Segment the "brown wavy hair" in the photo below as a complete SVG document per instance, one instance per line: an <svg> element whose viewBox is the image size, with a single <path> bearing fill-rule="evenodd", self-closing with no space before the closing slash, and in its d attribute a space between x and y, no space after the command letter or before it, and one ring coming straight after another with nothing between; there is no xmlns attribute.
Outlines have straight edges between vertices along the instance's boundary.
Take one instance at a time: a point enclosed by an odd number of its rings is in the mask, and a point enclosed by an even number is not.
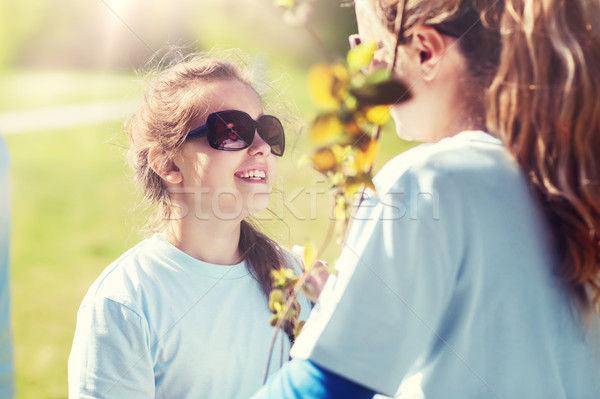
<svg viewBox="0 0 600 399"><path fill-rule="evenodd" d="M555 231L562 255L561 275L571 286L582 303L588 305L598 301L600 293L600 167L598 159L600 148L600 32L597 25L600 18L600 4L596 1L566 0L506 0L501 22L503 48L502 61L488 94L488 122L503 140L526 172Z"/></svg>
<svg viewBox="0 0 600 399"><path fill-rule="evenodd" d="M452 32L458 39L459 47L468 64L471 91L474 99L486 93L485 107L472 109L475 118L483 118L483 125L502 140L525 172L554 231L562 258L560 274L571 288L584 309L597 308L600 303L600 99L600 7L599 1L571 0L408 0L373 0L383 23L392 34L400 36L416 24L426 24L439 28L443 32ZM401 27L397 22L403 9Z"/></svg>
<svg viewBox="0 0 600 399"><path fill-rule="evenodd" d="M210 83L222 81L236 81L246 85L259 94L252 84L252 73L249 67L241 62L243 58L240 54L235 54L240 62L235 62L204 54L194 54L188 55L172 54L171 66L149 73L153 77L145 91L139 110L126 122L126 130L129 138L128 161L135 174L135 178L143 190L145 199L158 209L149 222L151 230L159 230L164 227L166 221L176 215L177 207L172 202L167 189L162 179L151 167L148 160L148 153L157 148L165 155L163 161L167 162L180 148L183 143L180 139L189 131L194 120L205 117L209 111L203 104L203 88ZM250 273L257 282L267 300L272 289L272 280L271 271L277 269L282 265L290 267L289 258L284 249L256 228L250 220L242 220L241 225L239 249ZM287 321L282 327L289 337L293 337L294 324Z"/></svg>

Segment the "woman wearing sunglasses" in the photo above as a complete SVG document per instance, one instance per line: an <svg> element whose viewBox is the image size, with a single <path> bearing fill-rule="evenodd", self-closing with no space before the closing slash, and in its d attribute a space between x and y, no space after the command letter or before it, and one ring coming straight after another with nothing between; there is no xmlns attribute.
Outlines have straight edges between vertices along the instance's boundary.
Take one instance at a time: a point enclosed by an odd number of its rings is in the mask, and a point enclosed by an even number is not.
<svg viewBox="0 0 600 399"><path fill-rule="evenodd" d="M403 398L600 398L600 321L598 315L600 288L600 49L600 2L596 0L355 0L360 40L379 44L372 64L389 68L412 89L410 99L399 93L399 102L389 107L400 137L428 142L391 160L376 176L377 196L364 199L337 263L339 274L329 280L291 352L294 359L254 398L369 398L376 392Z"/></svg>
<svg viewBox="0 0 600 399"><path fill-rule="evenodd" d="M236 398L248 396L262 384L273 332L267 300L271 287L271 270L296 264L285 251L251 225L246 218L268 206L277 168L277 158L284 154L285 138L282 125L277 117L264 114L261 99L251 84L248 71L225 60L197 57L179 63L163 72L149 84L140 107L127 126L130 143L128 157L147 199L158 207L155 217L160 232L135 246L107 268L89 290L78 312L77 328L69 361L69 396L73 398ZM287 358L293 326L291 322L284 325L285 333L278 334L270 370L276 370ZM302 311L307 312L310 304L303 300Z"/></svg>

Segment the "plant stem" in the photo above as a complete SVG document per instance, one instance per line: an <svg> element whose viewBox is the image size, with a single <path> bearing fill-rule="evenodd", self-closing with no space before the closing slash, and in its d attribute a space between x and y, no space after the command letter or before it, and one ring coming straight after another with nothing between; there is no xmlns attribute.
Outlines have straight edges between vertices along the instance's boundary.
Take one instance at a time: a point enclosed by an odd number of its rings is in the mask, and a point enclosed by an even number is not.
<svg viewBox="0 0 600 399"><path fill-rule="evenodd" d="M267 363L265 372L263 380L263 385L265 384L268 376L270 365L271 360L277 335L280 330L285 318L298 294L301 288L310 274L306 270L300 277L294 286L293 292L287 300L285 304L283 313L284 317L280 318L275 326L275 330L273 334L268 353L267 359Z"/></svg>
<svg viewBox="0 0 600 399"><path fill-rule="evenodd" d="M281 330L280 332L281 336L280 355L280 369L281 367L282 369L284 360L283 361L284 351L284 339L285 339L284 335L285 335L283 331Z"/></svg>
<svg viewBox="0 0 600 399"><path fill-rule="evenodd" d="M366 186L363 186L358 204L355 209L354 213L350 219L350 221L345 233L344 238L344 242L348 232L351 223L354 219L361 205L364 198L364 195L366 191ZM375 134L373 139L378 142L381 134L381 126L377 125L376 127ZM368 171L368 174L371 175L373 168L374 164L373 166L372 164Z"/></svg>
<svg viewBox="0 0 600 399"><path fill-rule="evenodd" d="M318 46L329 61L331 63L336 63L336 59L326 46L321 39L311 27L307 24L303 25L308 33Z"/></svg>
<svg viewBox="0 0 600 399"><path fill-rule="evenodd" d="M334 218L335 219L331 219L328 228L328 230L325 237L323 242L318 250L317 254L317 259L320 259L328 246L330 243L333 237L334 232L336 223L336 219Z"/></svg>

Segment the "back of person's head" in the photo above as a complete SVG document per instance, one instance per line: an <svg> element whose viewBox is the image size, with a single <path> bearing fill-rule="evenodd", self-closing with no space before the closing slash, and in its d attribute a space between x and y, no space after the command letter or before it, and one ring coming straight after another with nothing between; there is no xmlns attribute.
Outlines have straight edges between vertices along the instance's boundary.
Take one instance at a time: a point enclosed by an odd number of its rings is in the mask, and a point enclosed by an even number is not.
<svg viewBox="0 0 600 399"><path fill-rule="evenodd" d="M504 142L527 175L552 226L563 258L560 273L585 309L597 302L600 292L600 165L598 153L600 147L600 2L586 0L370 0L384 27L394 37L406 37L413 26L428 25L456 38L459 48L467 63L467 74L464 78L466 96L471 99L473 118L485 117L484 125Z"/></svg>
<svg viewBox="0 0 600 399"><path fill-rule="evenodd" d="M478 5L482 1L448 0L367 0L372 2L373 8L389 35L386 45L404 44L411 37L414 27L424 25L433 27L439 32L457 39L457 45L466 62L466 74L461 77L461 100L465 102L465 109L461 111L470 120L472 125L482 128L486 127L484 102L481 95L491 82L497 69L501 48L501 39L498 27L499 6L479 9Z"/></svg>

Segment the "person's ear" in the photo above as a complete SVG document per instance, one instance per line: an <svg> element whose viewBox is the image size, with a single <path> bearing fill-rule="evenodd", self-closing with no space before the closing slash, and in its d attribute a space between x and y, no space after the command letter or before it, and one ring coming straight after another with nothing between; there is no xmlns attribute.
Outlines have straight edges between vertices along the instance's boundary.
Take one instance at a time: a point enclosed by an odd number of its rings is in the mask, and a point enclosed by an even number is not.
<svg viewBox="0 0 600 399"><path fill-rule="evenodd" d="M168 183L175 184L180 184L183 180L183 175L173 159L171 159L160 149L155 147L150 150L148 154L148 162L152 170Z"/></svg>
<svg viewBox="0 0 600 399"><path fill-rule="evenodd" d="M422 79L428 81L433 80L436 76L440 67L440 61L449 47L443 35L431 26L419 26L414 29L413 36L413 44L415 47Z"/></svg>

